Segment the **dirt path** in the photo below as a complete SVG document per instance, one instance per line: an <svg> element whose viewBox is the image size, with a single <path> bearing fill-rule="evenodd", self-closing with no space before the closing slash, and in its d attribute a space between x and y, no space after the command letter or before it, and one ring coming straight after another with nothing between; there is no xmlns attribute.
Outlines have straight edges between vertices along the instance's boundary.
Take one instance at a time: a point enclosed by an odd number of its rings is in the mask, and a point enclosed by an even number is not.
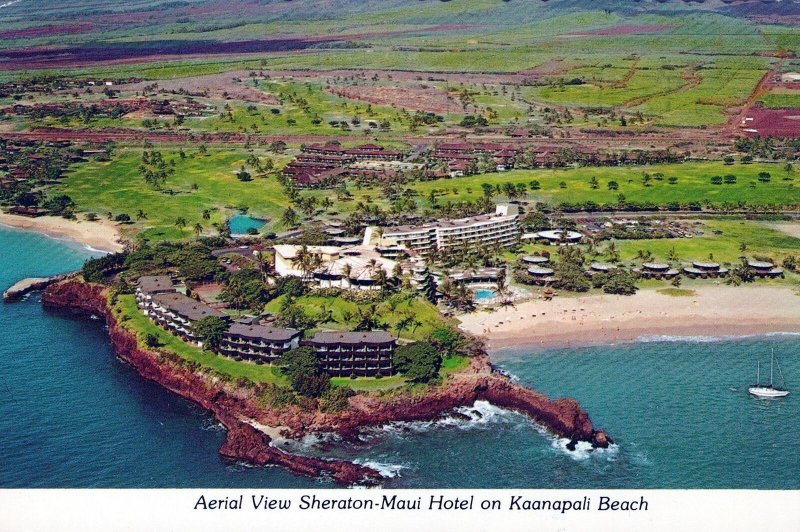
<svg viewBox="0 0 800 532"><path fill-rule="evenodd" d="M784 62L784 58L780 58L774 67L767 71L742 105L738 112L734 112L731 117L723 128L726 134L730 136L738 136L740 132L740 126L746 117L749 110L770 88L770 81L777 73L781 68Z"/></svg>
<svg viewBox="0 0 800 532"><path fill-rule="evenodd" d="M623 108L631 108L643 104L651 99L677 93L685 92L696 87L702 82L702 78L697 73L697 65L690 65L681 73L680 78L684 84L674 89L669 89L661 92L627 101L618 107Z"/></svg>

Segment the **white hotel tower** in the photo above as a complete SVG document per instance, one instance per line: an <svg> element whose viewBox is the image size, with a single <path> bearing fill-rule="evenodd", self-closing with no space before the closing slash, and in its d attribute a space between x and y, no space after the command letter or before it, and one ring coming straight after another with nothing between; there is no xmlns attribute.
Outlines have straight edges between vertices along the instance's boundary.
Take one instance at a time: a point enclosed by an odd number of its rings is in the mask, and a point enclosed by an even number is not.
<svg viewBox="0 0 800 532"><path fill-rule="evenodd" d="M465 244L472 245L487 245L498 244L504 247L512 246L518 241L520 231L518 219L519 215L518 206L510 204L498 205L494 214L451 220L443 220L415 226L399 226L382 228L368 227L365 233L364 245L376 245L380 247L401 246L413 251L425 252L434 248L441 249Z"/></svg>

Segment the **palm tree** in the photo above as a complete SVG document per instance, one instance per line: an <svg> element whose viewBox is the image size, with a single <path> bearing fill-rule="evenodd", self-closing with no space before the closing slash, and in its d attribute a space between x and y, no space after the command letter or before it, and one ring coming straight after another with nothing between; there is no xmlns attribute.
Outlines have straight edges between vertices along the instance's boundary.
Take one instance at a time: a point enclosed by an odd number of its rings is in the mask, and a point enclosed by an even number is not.
<svg viewBox="0 0 800 532"><path fill-rule="evenodd" d="M346 279L347 283L347 288L351 288L352 265L348 263L346 263L343 267L342 271L343 277L343 279Z"/></svg>
<svg viewBox="0 0 800 532"><path fill-rule="evenodd" d="M197 239L199 239L200 235L201 235L203 230L203 227L199 222L194 225L193 229Z"/></svg>
<svg viewBox="0 0 800 532"><path fill-rule="evenodd" d="M386 271L381 267L372 267L372 280L376 282L379 286L382 295L385 295L388 285L388 281L389 277Z"/></svg>
<svg viewBox="0 0 800 532"><path fill-rule="evenodd" d="M183 229L186 227L187 223L186 219L183 217L177 217L174 223L176 227L180 228L181 234L183 233Z"/></svg>
<svg viewBox="0 0 800 532"><path fill-rule="evenodd" d="M678 258L678 256L676 252L674 245L670 250L668 254L668 260L671 262L677 262Z"/></svg>
<svg viewBox="0 0 800 532"><path fill-rule="evenodd" d="M137 220L142 220L147 219L147 215L146 214L143 210L139 209L137 212L136 217Z"/></svg>

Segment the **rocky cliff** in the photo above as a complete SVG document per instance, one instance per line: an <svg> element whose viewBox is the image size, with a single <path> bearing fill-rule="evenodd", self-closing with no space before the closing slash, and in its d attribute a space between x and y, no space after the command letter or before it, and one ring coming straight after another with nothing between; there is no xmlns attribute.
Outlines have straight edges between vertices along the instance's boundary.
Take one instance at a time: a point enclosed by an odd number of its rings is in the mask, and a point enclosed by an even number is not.
<svg viewBox="0 0 800 532"><path fill-rule="evenodd" d="M473 405L476 400L483 400L527 415L556 435L579 441L587 441L598 447L607 447L611 440L604 432L595 430L588 416L576 401L564 398L552 400L542 394L513 383L505 376L493 371L486 355L473 358L468 369L449 378L447 382L422 394L401 394L386 398L364 393L351 398L349 406L344 412L333 414L290 406L275 408L264 406L250 389L244 389L201 372L192 371L166 353L140 347L135 335L120 324L108 304L104 286L84 283L74 278L48 286L42 298L44 305L96 315L105 319L112 344L118 356L130 364L144 377L211 411L227 429L226 440L220 451L224 456L260 465L275 464L298 473L313 476L326 475L341 483L376 483L381 476L374 469L349 462L289 454L271 445L272 440L262 427L281 427L287 436L298 437L312 433L336 433L346 438L354 438L363 427L383 425L393 421L415 421L435 419L457 407Z"/></svg>

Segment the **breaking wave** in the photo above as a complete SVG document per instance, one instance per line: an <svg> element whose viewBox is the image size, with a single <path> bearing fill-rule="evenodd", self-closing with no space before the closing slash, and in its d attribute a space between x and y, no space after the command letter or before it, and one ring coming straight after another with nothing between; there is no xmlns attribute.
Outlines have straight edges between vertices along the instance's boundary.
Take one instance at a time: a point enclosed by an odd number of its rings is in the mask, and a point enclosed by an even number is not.
<svg viewBox="0 0 800 532"><path fill-rule="evenodd" d="M711 343L728 341L746 338L781 337L789 337L800 336L799 332L782 331L784 332L776 332L740 335L712 335L683 336L663 335L650 335L637 338L635 342L646 343L660 343L664 342L685 343Z"/></svg>
<svg viewBox="0 0 800 532"><path fill-rule="evenodd" d="M387 463L366 459L354 459L353 463L377 470L383 478L396 478L401 476L400 472L405 469L410 469L410 467L405 465Z"/></svg>

